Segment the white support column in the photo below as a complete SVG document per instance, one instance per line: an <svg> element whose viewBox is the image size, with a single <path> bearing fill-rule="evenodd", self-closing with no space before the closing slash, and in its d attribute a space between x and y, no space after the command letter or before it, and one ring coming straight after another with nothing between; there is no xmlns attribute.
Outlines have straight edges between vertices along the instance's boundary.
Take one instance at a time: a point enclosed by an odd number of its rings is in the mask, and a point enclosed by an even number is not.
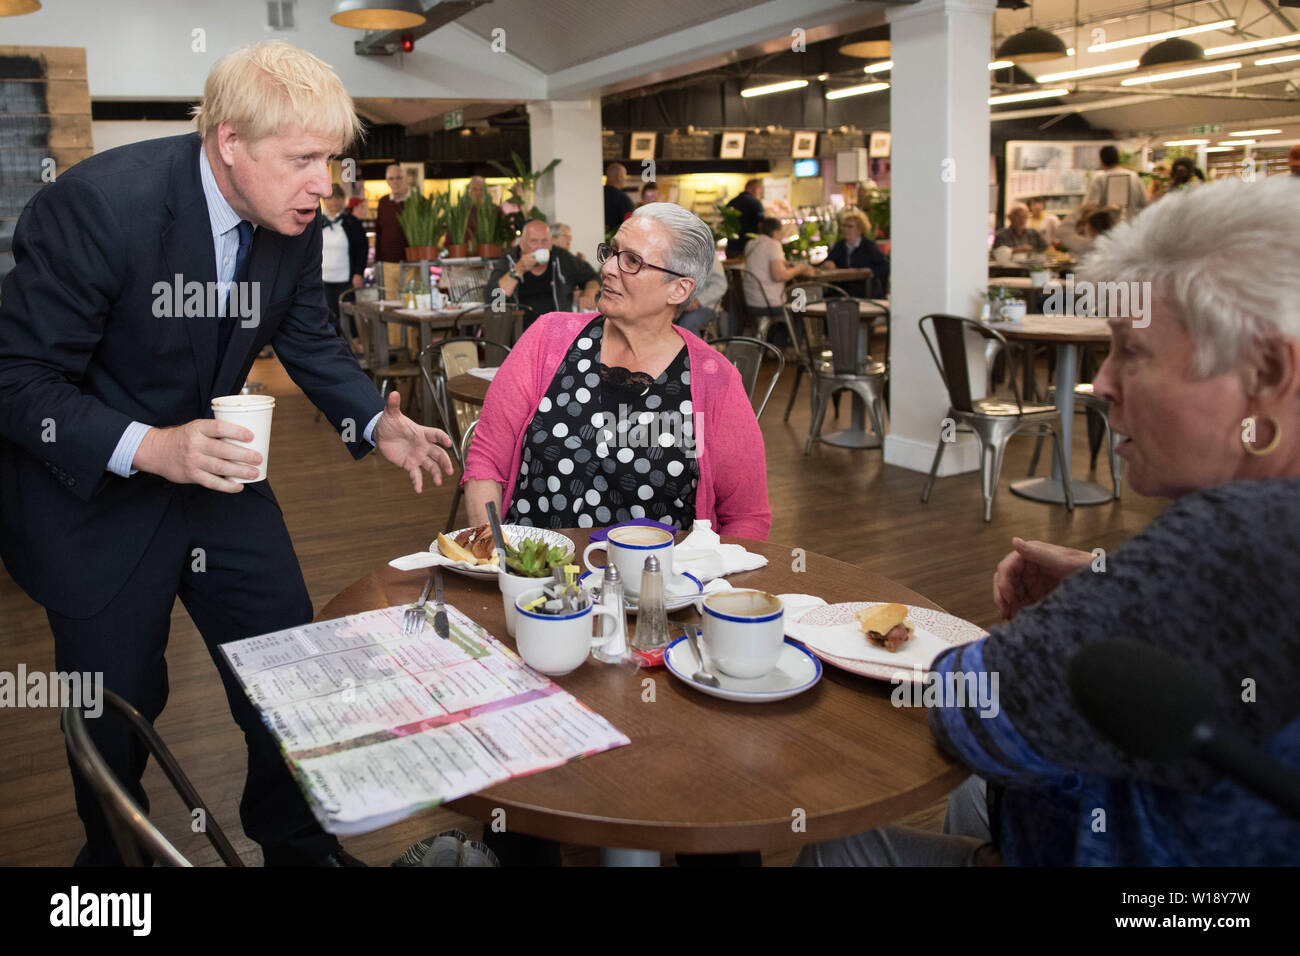
<svg viewBox="0 0 1300 956"><path fill-rule="evenodd" d="M603 175L601 136L601 111L599 98L528 103L527 107L530 119L531 169L541 169L556 156L562 160L538 185L535 202L550 221L563 221L571 226L573 233L571 251L583 253L589 262L594 262L596 246L604 238Z"/></svg>
<svg viewBox="0 0 1300 956"><path fill-rule="evenodd" d="M921 316L935 312L975 318L987 283L988 175L990 149L989 56L994 0L921 0L917 5L890 7L892 60L891 117L891 428L884 445L884 462L928 473L949 401L917 324ZM972 436L964 435L946 450L940 475L977 469L978 449ZM984 367L982 342L969 347L972 388L975 397L983 396Z"/></svg>

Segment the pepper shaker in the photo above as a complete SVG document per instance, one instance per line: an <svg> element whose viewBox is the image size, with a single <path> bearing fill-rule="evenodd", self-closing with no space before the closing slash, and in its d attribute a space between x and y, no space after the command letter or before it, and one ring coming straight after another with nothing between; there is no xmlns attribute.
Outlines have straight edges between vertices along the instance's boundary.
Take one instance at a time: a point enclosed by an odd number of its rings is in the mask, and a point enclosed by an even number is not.
<svg viewBox="0 0 1300 956"><path fill-rule="evenodd" d="M660 564L656 556L650 554L645 561L638 598L638 615L637 626L632 644L634 649L640 651L651 651L667 646L669 639L663 577Z"/></svg>
<svg viewBox="0 0 1300 956"><path fill-rule="evenodd" d="M600 590L600 604L613 613L614 631L606 641L593 650L592 657L604 663L619 663L626 658L628 650L626 613L624 603L624 590L622 578L615 563L610 562L605 570Z"/></svg>

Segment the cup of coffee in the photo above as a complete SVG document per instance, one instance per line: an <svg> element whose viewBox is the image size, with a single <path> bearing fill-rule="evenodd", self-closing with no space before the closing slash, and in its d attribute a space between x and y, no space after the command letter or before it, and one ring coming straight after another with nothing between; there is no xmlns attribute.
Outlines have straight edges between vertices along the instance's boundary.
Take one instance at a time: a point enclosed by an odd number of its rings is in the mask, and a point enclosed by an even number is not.
<svg viewBox="0 0 1300 956"><path fill-rule="evenodd" d="M593 646L599 646L608 641L617 625L613 610L591 602L581 611L556 614L543 613L539 610L527 610L528 605L545 595L544 588L538 587L523 592L515 599L516 617L516 644L520 657L536 671L553 676L561 676L575 670L586 660ZM609 619L610 625L601 624L601 635L593 638L592 621L601 616Z"/></svg>
<svg viewBox="0 0 1300 956"><path fill-rule="evenodd" d="M537 265L545 265L549 263L550 255L550 250L547 248L538 248L531 253Z"/></svg>
<svg viewBox="0 0 1300 956"><path fill-rule="evenodd" d="M729 676L744 679L761 677L775 666L783 645L783 605L777 597L764 591L738 590L712 593L704 597L697 603L703 618L703 640L706 654L716 669Z"/></svg>
<svg viewBox="0 0 1300 956"><path fill-rule="evenodd" d="M583 562L588 570L594 572L601 569L591 563L590 557L594 551L603 550L607 552L607 561L613 561L623 578L625 594L634 595L638 593L646 557L652 554L657 556L665 582L673 575L673 559L674 535L670 530L639 525L620 525L609 529L606 540L590 543L584 551Z"/></svg>
<svg viewBox="0 0 1300 956"><path fill-rule="evenodd" d="M259 452L262 457L256 478L233 477L229 479L239 483L249 483L266 480L272 417L275 401L274 397L265 395L241 394L212 398L211 406L216 420L234 423L250 430L255 436L250 443L227 438L222 440Z"/></svg>
<svg viewBox="0 0 1300 956"><path fill-rule="evenodd" d="M498 574L498 582L501 591L506 620L507 631L510 637L516 637L517 617L515 602L516 598L528 591L536 590L541 584L542 579L515 574L502 570Z"/></svg>

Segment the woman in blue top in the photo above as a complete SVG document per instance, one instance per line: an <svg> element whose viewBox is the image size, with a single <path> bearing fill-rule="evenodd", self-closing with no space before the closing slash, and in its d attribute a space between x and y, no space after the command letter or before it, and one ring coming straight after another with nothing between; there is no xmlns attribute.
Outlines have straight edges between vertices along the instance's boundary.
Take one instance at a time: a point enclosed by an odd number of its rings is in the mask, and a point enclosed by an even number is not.
<svg viewBox="0 0 1300 956"><path fill-rule="evenodd" d="M844 213L841 224L842 238L832 246L822 268L869 268L874 272L870 291L865 281L859 280L836 283L850 295L856 297L884 297L887 293L890 262L871 238L874 233L867 215L858 210L849 210Z"/></svg>
<svg viewBox="0 0 1300 956"><path fill-rule="evenodd" d="M804 849L803 864L962 863L1002 862L1015 865L1271 865L1300 863L1300 822L1197 760L1156 763L1131 757L1099 735L1074 706L1068 680L1071 661L1088 644L1120 637L1145 641L1205 671L1216 684L1217 720L1300 773L1300 633L1294 613L1300 593L1300 315L1300 231L1300 180L1276 177L1254 185L1228 180L1169 197L1099 239L1081 278L1096 282L1143 283L1144 314L1110 316L1111 351L1093 386L1107 402L1132 489L1174 499L1172 506L1102 562L1089 553L1018 539L996 571L993 594L1006 623L982 640L942 653L931 666L940 686L952 686L947 675L970 675L996 691L996 702L947 699L928 715L935 738L976 774L951 797L944 835L892 827Z"/></svg>

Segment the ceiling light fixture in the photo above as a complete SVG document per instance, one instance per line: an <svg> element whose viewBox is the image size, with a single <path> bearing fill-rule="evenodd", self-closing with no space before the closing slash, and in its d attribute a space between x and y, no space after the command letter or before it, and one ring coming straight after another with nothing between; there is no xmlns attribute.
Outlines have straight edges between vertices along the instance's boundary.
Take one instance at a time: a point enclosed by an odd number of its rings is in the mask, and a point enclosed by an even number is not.
<svg viewBox="0 0 1300 956"><path fill-rule="evenodd" d="M998 47L995 56L996 60L1008 60L1017 65L1028 63L1062 58L1068 55L1066 44L1056 34L1034 27L1030 27L1008 38Z"/></svg>
<svg viewBox="0 0 1300 956"><path fill-rule="evenodd" d="M1122 86L1131 86L1220 72L1224 72L1242 68L1242 62L1233 62L1189 69L1129 78L1120 81Z"/></svg>
<svg viewBox="0 0 1300 956"><path fill-rule="evenodd" d="M1261 58L1254 61L1253 65L1260 66L1300 60L1300 54L1283 55Z"/></svg>
<svg viewBox="0 0 1300 956"><path fill-rule="evenodd" d="M803 88L809 85L805 78L742 89L740 93L742 97L747 98Z"/></svg>
<svg viewBox="0 0 1300 956"><path fill-rule="evenodd" d="M1078 69L1059 73L1047 74L1037 77L1037 83L1048 83L1115 72L1121 72L1136 69L1140 61L1132 60Z"/></svg>
<svg viewBox="0 0 1300 956"><path fill-rule="evenodd" d="M1187 139L1183 140L1165 141L1163 145L1168 146L1192 146L1209 144L1209 140L1205 139Z"/></svg>
<svg viewBox="0 0 1300 956"><path fill-rule="evenodd" d="M1228 54L1270 46L1296 42L1300 42L1300 33L1265 39L1236 43L1224 46L1208 48L1205 51L1207 55L1212 55Z"/></svg>
<svg viewBox="0 0 1300 956"><path fill-rule="evenodd" d="M1224 152L1233 151L1233 147L1223 146L1206 146L1205 153Z"/></svg>
<svg viewBox="0 0 1300 956"><path fill-rule="evenodd" d="M1279 129L1255 129L1257 130L1237 131L1231 131L1229 135L1237 137L1252 137L1264 135L1270 135L1279 134L1283 131Z"/></svg>
<svg viewBox="0 0 1300 956"><path fill-rule="evenodd" d="M14 16L32 13L41 9L41 3L37 0L0 0L0 16Z"/></svg>
<svg viewBox="0 0 1300 956"><path fill-rule="evenodd" d="M334 5L335 11L330 17L331 22L344 27L362 30L378 30L382 31L408 29L423 25L426 21L422 0L336 0Z"/></svg>
<svg viewBox="0 0 1300 956"><path fill-rule="evenodd" d="M873 64L869 64L863 68L863 73L873 74L879 72L883 72L891 70L893 65L893 60L887 60Z"/></svg>
<svg viewBox="0 0 1300 956"><path fill-rule="evenodd" d="M1253 145L1257 141L1254 139L1243 139L1241 140L1229 140L1221 141L1216 145L1221 146L1229 146L1227 147L1238 146Z"/></svg>
<svg viewBox="0 0 1300 956"><path fill-rule="evenodd" d="M1095 44L1087 48L1087 52L1093 53L1156 42L1167 39L1229 29L1236 24L1234 19L1229 19L1212 23L1160 32L1126 39Z"/></svg>
<svg viewBox="0 0 1300 956"><path fill-rule="evenodd" d="M827 73L818 74L817 79L819 82L823 82L827 80L829 76Z"/></svg>
<svg viewBox="0 0 1300 956"><path fill-rule="evenodd" d="M988 63L988 69L991 71L1011 67L1016 65L1012 60L996 60Z"/></svg>
<svg viewBox="0 0 1300 956"><path fill-rule="evenodd" d="M1027 92L992 96L988 100L989 105L995 105L1067 96L1070 91L1064 88L1031 91Z"/></svg>
<svg viewBox="0 0 1300 956"><path fill-rule="evenodd" d="M1189 66L1205 62L1206 58L1204 49L1193 41L1183 38L1171 38L1154 45L1145 51L1139 59L1139 69L1165 68L1177 66Z"/></svg>
<svg viewBox="0 0 1300 956"><path fill-rule="evenodd" d="M828 91L825 95L825 99L832 100L875 92L891 88L888 82L876 82Z"/></svg>

